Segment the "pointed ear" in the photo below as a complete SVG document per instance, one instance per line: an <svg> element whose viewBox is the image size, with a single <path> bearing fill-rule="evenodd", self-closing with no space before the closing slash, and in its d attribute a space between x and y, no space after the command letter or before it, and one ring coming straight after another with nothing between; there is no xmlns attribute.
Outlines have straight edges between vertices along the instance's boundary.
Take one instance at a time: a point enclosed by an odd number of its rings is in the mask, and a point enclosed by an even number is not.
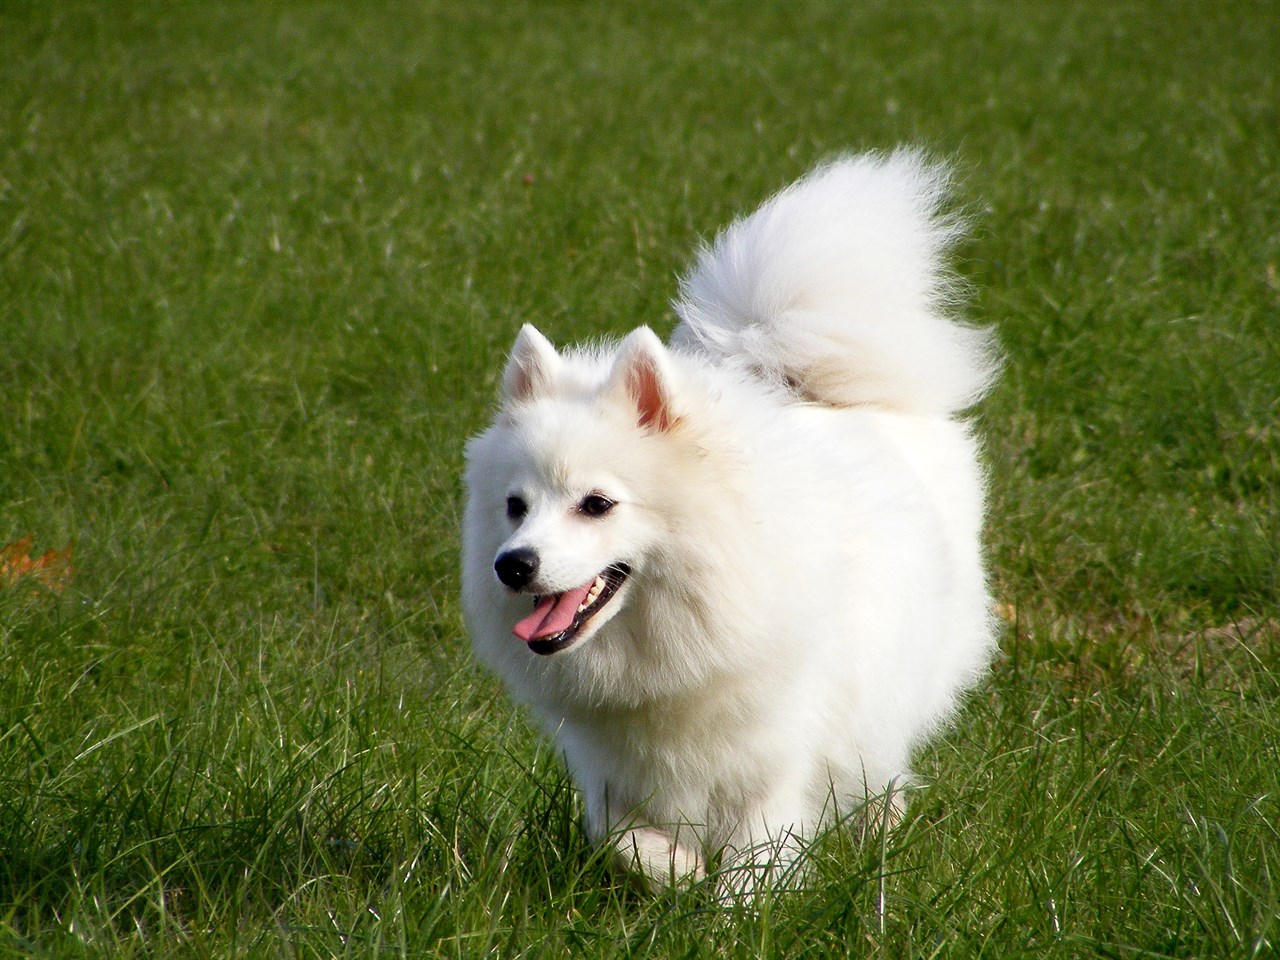
<svg viewBox="0 0 1280 960"><path fill-rule="evenodd" d="M649 328L641 327L629 334L620 345L608 383L608 392L628 402L636 409L638 425L657 431L667 432L680 420L674 404L671 372L666 348Z"/></svg>
<svg viewBox="0 0 1280 960"><path fill-rule="evenodd" d="M526 323L518 334L504 372L503 385L504 398L517 401L527 400L546 392L560 368L561 360L554 347L536 328Z"/></svg>

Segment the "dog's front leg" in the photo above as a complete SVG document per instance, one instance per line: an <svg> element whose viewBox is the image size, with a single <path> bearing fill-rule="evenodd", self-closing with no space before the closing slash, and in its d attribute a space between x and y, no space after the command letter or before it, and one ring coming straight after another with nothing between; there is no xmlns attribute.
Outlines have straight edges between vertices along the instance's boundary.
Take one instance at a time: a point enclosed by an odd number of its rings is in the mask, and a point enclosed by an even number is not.
<svg viewBox="0 0 1280 960"><path fill-rule="evenodd" d="M702 855L696 846L680 841L677 830L671 832L654 826L645 825L629 827L611 838L615 861L620 868L643 879L650 891L657 893L674 886L697 882L705 876L706 869Z"/></svg>
<svg viewBox="0 0 1280 960"><path fill-rule="evenodd" d="M757 804L739 820L723 850L719 878L720 887L726 894L749 903L760 890L787 885L794 880L792 873L795 863L802 855L806 830L805 808L800 790L782 789L768 799Z"/></svg>
<svg viewBox="0 0 1280 960"><path fill-rule="evenodd" d="M660 827L647 823L637 810L619 804L603 790L587 795L587 832L594 843L608 845L612 863L617 868L640 879L649 890L656 893L673 886L697 882L705 877L707 865L691 826Z"/></svg>

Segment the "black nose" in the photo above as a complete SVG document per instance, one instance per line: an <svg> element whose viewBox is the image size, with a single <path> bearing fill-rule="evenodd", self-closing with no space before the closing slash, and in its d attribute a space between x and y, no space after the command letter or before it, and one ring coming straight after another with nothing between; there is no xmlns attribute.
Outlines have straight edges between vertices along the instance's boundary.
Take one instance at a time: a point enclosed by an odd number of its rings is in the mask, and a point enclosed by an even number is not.
<svg viewBox="0 0 1280 960"><path fill-rule="evenodd" d="M511 589L520 589L526 586L538 571L538 555L530 548L518 548L500 554L495 561L494 568L499 580Z"/></svg>

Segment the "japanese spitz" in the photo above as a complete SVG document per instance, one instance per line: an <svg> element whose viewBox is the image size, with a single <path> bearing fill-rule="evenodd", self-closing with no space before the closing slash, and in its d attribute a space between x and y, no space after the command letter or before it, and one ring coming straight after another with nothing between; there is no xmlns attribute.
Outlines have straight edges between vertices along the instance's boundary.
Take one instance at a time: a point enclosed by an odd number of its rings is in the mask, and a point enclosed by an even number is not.
<svg viewBox="0 0 1280 960"><path fill-rule="evenodd" d="M980 547L984 486L972 430L958 416L986 392L999 366L992 337L951 317L956 284L942 261L960 225L943 211L946 169L906 150L837 160L816 170L728 228L700 253L674 307L681 320L666 346L645 326L615 343L558 350L530 325L520 331L505 370L500 407L490 428L469 442L462 578L464 607L476 651L556 741L583 796L588 832L654 885L702 876L710 864L737 868L739 888L751 888L754 874L786 865L820 825L910 781L911 753L944 724L964 690L980 679L993 653L993 620Z"/></svg>

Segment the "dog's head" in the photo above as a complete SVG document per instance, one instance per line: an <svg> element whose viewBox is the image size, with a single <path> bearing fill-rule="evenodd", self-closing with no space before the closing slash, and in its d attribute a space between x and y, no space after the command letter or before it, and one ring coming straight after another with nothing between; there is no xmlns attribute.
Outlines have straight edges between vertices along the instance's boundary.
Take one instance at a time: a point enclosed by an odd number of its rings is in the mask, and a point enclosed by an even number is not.
<svg viewBox="0 0 1280 960"><path fill-rule="evenodd" d="M633 332L615 350L561 354L532 326L523 327L504 372L502 408L494 424L468 446L468 499L463 578L470 615L484 633L498 632L494 617L505 617L506 644L521 641L535 654L551 656L591 637L623 609L654 548L666 532L654 503L660 496L663 438L679 427L669 354L647 327Z"/></svg>

